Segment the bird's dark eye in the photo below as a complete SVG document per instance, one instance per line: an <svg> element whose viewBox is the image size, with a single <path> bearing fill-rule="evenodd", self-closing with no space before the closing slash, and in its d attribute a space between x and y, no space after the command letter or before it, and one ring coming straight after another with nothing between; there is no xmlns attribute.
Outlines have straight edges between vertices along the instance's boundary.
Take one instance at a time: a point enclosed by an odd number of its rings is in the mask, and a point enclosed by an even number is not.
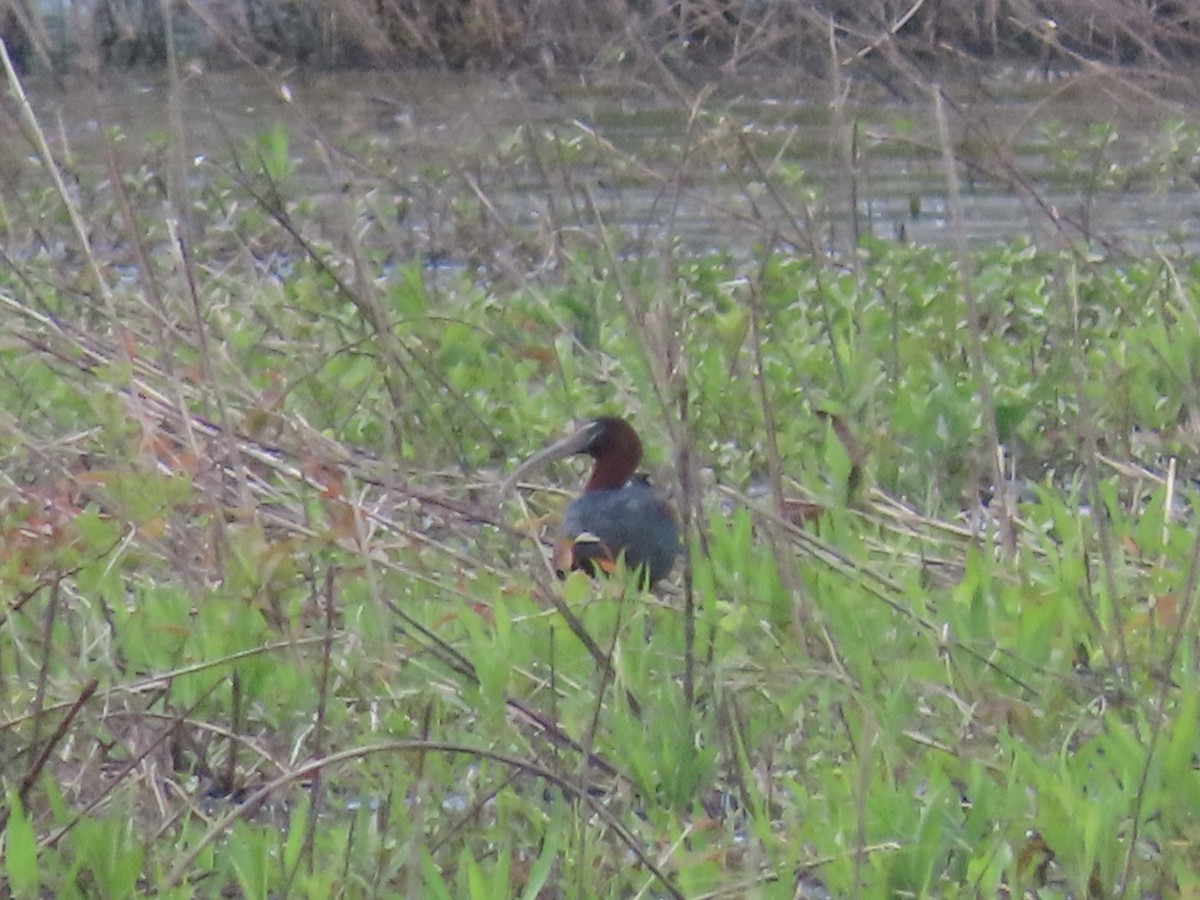
<svg viewBox="0 0 1200 900"><path fill-rule="evenodd" d="M605 427L603 422L597 421L590 424L587 429L587 435L585 447L587 451L594 450L599 444L605 433Z"/></svg>

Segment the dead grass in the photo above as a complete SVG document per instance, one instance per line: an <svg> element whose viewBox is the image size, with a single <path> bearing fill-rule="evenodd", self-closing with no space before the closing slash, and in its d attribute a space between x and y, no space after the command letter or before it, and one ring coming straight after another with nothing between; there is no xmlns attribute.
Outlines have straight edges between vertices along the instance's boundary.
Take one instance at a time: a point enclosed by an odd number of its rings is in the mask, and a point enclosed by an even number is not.
<svg viewBox="0 0 1200 900"><path fill-rule="evenodd" d="M672 70L742 72L780 65L825 73L832 67L891 73L901 64L968 66L987 59L1024 60L1049 67L1077 69L1097 65L1167 72L1189 69L1200 35L1190 3L1150 5L1136 0L1022 2L1018 0L988 0L967 4L939 1L801 4L788 0L736 3L702 0L587 3L580 0L435 0L431 2L340 0L331 7L308 0L295 3L224 0L215 4L180 3L169 7L175 45L186 55L243 64L342 66L440 65L481 69L535 66L566 71L631 63L648 72L664 63ZM106 0L89 12L70 9L66 19L45 18L25 0L5 0L0 10L0 31L21 63L50 68L145 65L161 66L168 53L159 3Z"/></svg>

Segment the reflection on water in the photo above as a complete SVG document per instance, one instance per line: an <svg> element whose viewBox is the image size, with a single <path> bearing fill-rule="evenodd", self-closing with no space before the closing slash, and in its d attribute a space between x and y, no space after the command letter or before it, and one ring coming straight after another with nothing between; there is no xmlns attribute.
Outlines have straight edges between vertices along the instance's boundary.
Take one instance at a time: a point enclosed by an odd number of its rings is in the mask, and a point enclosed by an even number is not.
<svg viewBox="0 0 1200 900"><path fill-rule="evenodd" d="M550 85L529 79L433 73L337 73L282 80L269 72L189 73L181 89L187 155L197 180L219 171L254 137L281 123L287 130L298 185L316 197L346 193L388 196L414 231L433 228L420 197L436 187L438 173L459 171L496 220L520 228L614 225L639 242L677 236L685 248L744 251L769 240L845 251L856 232L939 245L953 238L940 152L929 104L869 98L837 112L820 86L786 92L767 84L724 84L707 99L704 115L694 121L689 104L648 90ZM1148 164L1167 113L1114 102L1110 91L1098 91L1094 103L1054 83L1027 80L1005 100L973 107L954 123L961 165L963 225L972 242L1006 241L1021 235L1072 241L1084 238L1130 250L1168 235L1189 249L1197 245L1196 183L1155 177ZM104 169L103 131L117 125L128 139L116 146L120 164L136 165L148 139L169 135L168 88L162 79L105 86L33 84L28 88L41 122L61 149L65 140L76 165ZM10 133L0 125L0 170L11 184L30 145ZM1092 121L1116 120L1117 140L1088 146ZM461 250L431 241L425 256L453 266ZM817 205L806 211L805 198L813 186L819 190Z"/></svg>

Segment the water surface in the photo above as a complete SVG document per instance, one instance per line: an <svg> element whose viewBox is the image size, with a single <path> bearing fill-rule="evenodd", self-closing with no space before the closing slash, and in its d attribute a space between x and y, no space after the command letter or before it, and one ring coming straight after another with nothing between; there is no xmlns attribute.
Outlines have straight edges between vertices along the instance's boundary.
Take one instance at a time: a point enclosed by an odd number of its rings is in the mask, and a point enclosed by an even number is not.
<svg viewBox="0 0 1200 900"><path fill-rule="evenodd" d="M686 249L741 252L769 240L846 251L857 232L940 245L954 240L947 180L931 103L864 85L851 90L849 101L834 103L822 84L723 81L696 107L703 85L690 86L691 95L626 84L552 83L529 73L520 76L351 72L304 76L250 71L185 74L177 96L184 141L172 141L171 91L165 78L115 78L104 85L33 83L28 86L35 110L62 156L83 169L104 166L104 134L118 127L120 165L135 165L155 138L182 154L196 183L223 171L257 136L281 124L286 130L299 188L319 198L322 194L388 195L416 231L432 231L429 190L460 190L482 199L496 220L518 228L615 226L634 238L677 237ZM1166 170L1159 160L1176 110L1098 82L1063 83L1038 72L998 72L993 100L949 111L960 168L963 233L972 242L1008 241L1024 236L1138 252L1163 239L1193 249L1198 238L1196 180ZM30 144L15 138L6 125L0 169L13 181ZM424 242L431 256L455 258L464 250L430 238ZM1113 123L1114 132L1103 139L1101 123Z"/></svg>

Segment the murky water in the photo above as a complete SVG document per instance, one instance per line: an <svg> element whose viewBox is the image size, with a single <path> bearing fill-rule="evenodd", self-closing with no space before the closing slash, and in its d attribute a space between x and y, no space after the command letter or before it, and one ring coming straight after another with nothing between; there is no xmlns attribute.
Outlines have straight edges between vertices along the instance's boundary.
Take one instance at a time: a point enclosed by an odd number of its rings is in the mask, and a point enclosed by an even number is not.
<svg viewBox="0 0 1200 900"><path fill-rule="evenodd" d="M287 129L302 189L411 192L436 169L461 170L475 195L485 197L497 218L524 227L551 218L558 225L607 223L641 239L677 235L686 248L743 250L770 239L846 250L855 231L940 245L954 239L945 173L930 102L900 102L881 92L835 111L825 88L726 83L710 95L697 119L687 99L625 85L587 88L520 77L355 72L285 78L268 73L188 73L179 94L189 159L197 178L244 149L246 140L280 123ZM1111 86L1073 87L1012 73L1005 98L950 113L961 164L963 226L970 241L1005 241L1024 234L1071 242L1085 238L1131 251L1167 236L1190 249L1200 245L1197 182L1159 164L1173 109L1122 98ZM36 83L28 86L37 114L54 141L80 166L103 165L102 132L119 125L128 157L136 157L146 136L171 133L167 84L161 79L115 81L103 88ZM15 137L4 127L0 171L10 177L29 145ZM819 187L820 199L805 209L805 185ZM1096 133L1097 122L1114 122L1115 140ZM1184 142L1175 155L1200 158L1200 149Z"/></svg>

